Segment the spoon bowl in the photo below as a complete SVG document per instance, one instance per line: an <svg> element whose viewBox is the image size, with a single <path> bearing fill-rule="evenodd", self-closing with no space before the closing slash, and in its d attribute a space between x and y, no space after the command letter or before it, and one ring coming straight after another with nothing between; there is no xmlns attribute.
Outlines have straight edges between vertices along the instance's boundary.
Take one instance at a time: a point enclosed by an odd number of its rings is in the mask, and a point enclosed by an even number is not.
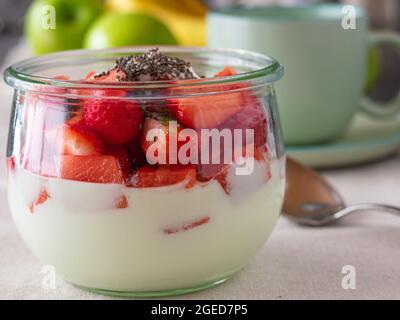
<svg viewBox="0 0 400 320"><path fill-rule="evenodd" d="M292 220L297 223L310 226L323 226L337 221L345 216L355 212L366 211L381 211L395 214L400 216L400 208L394 206L379 204L360 204L347 206L340 195L321 175L309 168L290 158L287 158L286 171L287 182L285 199L283 207L283 213Z"/></svg>

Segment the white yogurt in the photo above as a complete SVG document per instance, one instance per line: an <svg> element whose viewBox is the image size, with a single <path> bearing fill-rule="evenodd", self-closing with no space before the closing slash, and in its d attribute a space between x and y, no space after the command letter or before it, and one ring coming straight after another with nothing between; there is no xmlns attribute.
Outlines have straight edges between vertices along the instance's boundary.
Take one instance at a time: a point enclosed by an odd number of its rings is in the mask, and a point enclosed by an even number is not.
<svg viewBox="0 0 400 320"><path fill-rule="evenodd" d="M254 174L255 189L240 196L226 194L217 181L187 189L179 185L159 188L138 189L117 185L97 184L40 177L17 167L14 172L9 174L8 193L10 208L17 227L25 241L42 262L53 265L68 281L84 287L119 291L157 291L200 286L226 277L243 267L262 246L270 234L278 218L283 200L283 162L273 161L271 165L271 179L260 186L257 169ZM44 203L36 205L32 214L29 207L43 189L47 190L49 197ZM209 222L185 231L184 226L208 216ZM125 196L128 202L128 208L115 208L121 196ZM164 232L170 229L179 231L171 235Z"/></svg>

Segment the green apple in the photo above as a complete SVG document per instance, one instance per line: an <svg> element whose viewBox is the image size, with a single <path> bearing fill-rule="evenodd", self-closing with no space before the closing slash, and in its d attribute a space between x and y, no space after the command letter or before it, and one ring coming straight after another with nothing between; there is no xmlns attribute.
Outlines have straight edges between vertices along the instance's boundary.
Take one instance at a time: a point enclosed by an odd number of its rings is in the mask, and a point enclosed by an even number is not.
<svg viewBox="0 0 400 320"><path fill-rule="evenodd" d="M99 0L36 0L30 6L25 17L25 35L35 54L42 54L50 52L72 49L81 48L83 44L84 35L90 25L102 11L102 2Z"/></svg>
<svg viewBox="0 0 400 320"><path fill-rule="evenodd" d="M92 49L125 46L138 45L177 44L177 41L171 32L162 22L155 18L146 14L137 13L109 12L100 16L92 25L89 30L85 39L84 46Z"/></svg>

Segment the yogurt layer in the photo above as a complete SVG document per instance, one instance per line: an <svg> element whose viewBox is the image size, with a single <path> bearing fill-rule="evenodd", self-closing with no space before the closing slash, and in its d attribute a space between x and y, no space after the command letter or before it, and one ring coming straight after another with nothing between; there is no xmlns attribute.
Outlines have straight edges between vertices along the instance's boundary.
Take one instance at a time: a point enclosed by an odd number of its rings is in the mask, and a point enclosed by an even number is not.
<svg viewBox="0 0 400 320"><path fill-rule="evenodd" d="M227 195L219 183L213 180L205 184L198 183L191 190L178 185L155 188L131 188L118 184L106 184L82 182L38 176L17 166L9 175L8 195L11 211L16 224L24 240L43 263L52 265L70 282L91 288L121 291L156 291L199 286L225 278L244 266L262 246L272 231L280 212L283 199L283 160L272 160L270 164L271 179L260 184L260 175L264 168L256 167L252 176L237 176L236 179L246 179L245 183L238 182L248 189L255 188L249 192L239 192ZM37 197L45 189L47 194L43 202L32 205Z"/></svg>

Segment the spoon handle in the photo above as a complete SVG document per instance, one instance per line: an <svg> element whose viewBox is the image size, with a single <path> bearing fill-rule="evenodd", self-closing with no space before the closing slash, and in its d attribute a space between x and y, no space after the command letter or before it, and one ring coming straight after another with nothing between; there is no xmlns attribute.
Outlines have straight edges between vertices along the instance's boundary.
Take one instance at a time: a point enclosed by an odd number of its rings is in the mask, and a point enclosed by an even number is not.
<svg viewBox="0 0 400 320"><path fill-rule="evenodd" d="M323 226L334 222L339 220L345 216L349 215L356 212L375 211L385 212L400 216L400 207L393 206L389 205L370 203L372 204L358 204L347 207L340 210L335 213L324 214L319 216L301 217L303 218L292 217L290 218L300 224L314 227Z"/></svg>
<svg viewBox="0 0 400 320"><path fill-rule="evenodd" d="M339 211L333 215L335 220L339 219L349 214L354 212L365 211L378 211L385 212L400 216L400 207L398 207L390 205L380 204L370 203L367 203L363 204L358 204L352 205Z"/></svg>

